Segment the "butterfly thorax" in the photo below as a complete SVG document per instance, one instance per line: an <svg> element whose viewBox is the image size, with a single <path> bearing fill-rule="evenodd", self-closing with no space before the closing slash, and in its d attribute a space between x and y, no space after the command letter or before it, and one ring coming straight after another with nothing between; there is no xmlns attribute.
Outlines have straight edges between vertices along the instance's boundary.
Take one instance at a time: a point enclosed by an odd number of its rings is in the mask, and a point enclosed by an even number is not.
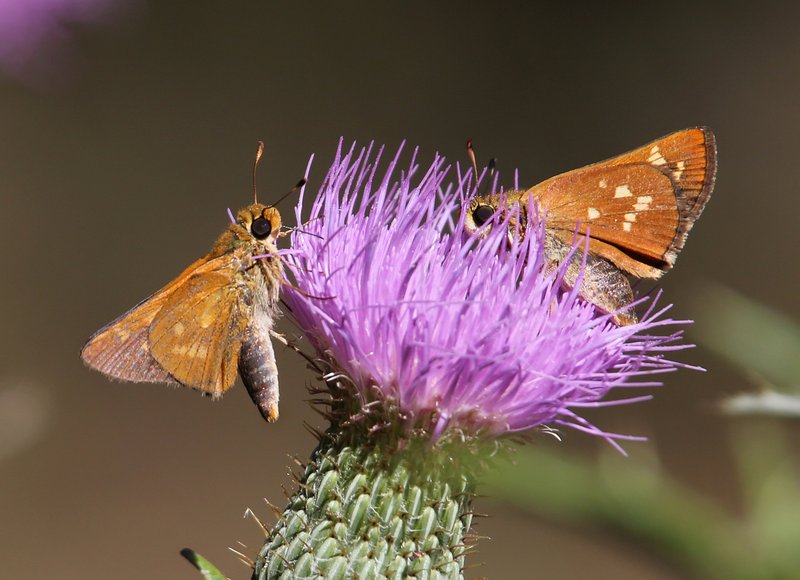
<svg viewBox="0 0 800 580"><path fill-rule="evenodd" d="M254 278L256 302L255 303L256 309L271 309L272 312L277 311L277 304L283 279L283 265L276 253L273 257L258 259L253 269L253 278Z"/></svg>

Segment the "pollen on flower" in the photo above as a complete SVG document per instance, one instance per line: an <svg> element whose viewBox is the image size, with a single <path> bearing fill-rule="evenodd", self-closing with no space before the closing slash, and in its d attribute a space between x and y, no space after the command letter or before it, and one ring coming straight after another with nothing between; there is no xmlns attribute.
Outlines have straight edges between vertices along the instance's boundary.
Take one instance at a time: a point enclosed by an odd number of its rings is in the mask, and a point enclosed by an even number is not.
<svg viewBox="0 0 800 580"><path fill-rule="evenodd" d="M546 425L567 426L614 441L629 438L605 432L578 415L582 408L642 401L649 396L606 401L609 392L620 387L659 385L646 380L651 375L673 370L680 365L666 358L667 353L684 347L676 343L682 332L672 330L666 335L652 334L653 329L679 324L663 317L668 307L657 311L653 303L641 322L619 327L572 291L562 290L563 269L548 272L543 266L544 227L541 221L529 224L531 231L519 241L509 245L506 220L516 219L513 211L491 217L499 223L482 240L464 234L463 210L473 188L469 172L453 171L439 155L425 169L418 164L415 150L406 171L398 171L400 150L380 172L382 149L375 154L372 147L343 151L341 144L319 192L305 210L302 195L295 212L303 231L291 234L292 250L285 258L295 286L285 286L284 298L296 321L322 360L340 377L347 377L347 388L360 407L388 401L405 423L399 427L421 430L436 439L451 430L487 435L499 435Z"/></svg>

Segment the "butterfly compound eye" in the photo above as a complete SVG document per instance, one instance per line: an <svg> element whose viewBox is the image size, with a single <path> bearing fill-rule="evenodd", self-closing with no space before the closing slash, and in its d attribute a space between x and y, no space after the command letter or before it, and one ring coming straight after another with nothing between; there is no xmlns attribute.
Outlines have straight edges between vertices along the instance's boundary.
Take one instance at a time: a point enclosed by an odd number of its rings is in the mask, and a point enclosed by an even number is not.
<svg viewBox="0 0 800 580"><path fill-rule="evenodd" d="M473 219L478 227L483 226L486 222L490 220L494 212L494 210L491 206L487 205L479 205L473 212Z"/></svg>
<svg viewBox="0 0 800 580"><path fill-rule="evenodd" d="M272 230L272 226L270 221L262 217L257 217L259 218L254 219L251 225L251 232L254 237L258 239L264 239L269 236Z"/></svg>

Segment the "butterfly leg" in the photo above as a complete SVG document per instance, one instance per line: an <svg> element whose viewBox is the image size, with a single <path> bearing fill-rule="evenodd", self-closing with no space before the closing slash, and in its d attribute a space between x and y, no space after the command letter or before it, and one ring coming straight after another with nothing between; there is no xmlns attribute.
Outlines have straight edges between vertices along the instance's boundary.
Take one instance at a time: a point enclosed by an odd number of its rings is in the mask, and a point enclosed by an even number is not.
<svg viewBox="0 0 800 580"><path fill-rule="evenodd" d="M302 350L299 346L290 340L284 335L274 331L270 331L273 338L284 344L284 346L292 350L303 358L310 366L314 370L321 374L320 375L324 374L323 367L319 365L321 361L313 358Z"/></svg>

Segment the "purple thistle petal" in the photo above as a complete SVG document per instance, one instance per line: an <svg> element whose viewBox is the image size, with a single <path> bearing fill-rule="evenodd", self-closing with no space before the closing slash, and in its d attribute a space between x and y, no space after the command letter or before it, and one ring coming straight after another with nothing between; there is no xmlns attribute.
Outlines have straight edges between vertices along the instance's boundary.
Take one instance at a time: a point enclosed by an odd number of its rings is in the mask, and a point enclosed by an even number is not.
<svg viewBox="0 0 800 580"><path fill-rule="evenodd" d="M523 242L507 247L507 220L514 218L496 211L482 240L465 235L462 207L476 186L469 172L456 172L455 186L442 187L449 168L438 155L424 172L416 165L416 149L409 167L394 178L402 145L382 176L376 177L383 147L373 157L372 146L344 151L341 144L302 229L317 236L291 234L293 254L285 258L298 290L287 286L284 297L297 322L321 357L352 381L354 393L364 405L380 397L393 403L414 427L424 427L434 439L451 428L497 435L554 423L603 437L617 447L616 439L638 439L604 432L575 413L577 409L638 402L651 398L645 395L611 402L603 399L614 388L661 385L636 380L640 377L674 370L680 366L662 354L687 347L673 344L682 337L680 330L665 336L652 335L651 330L680 323L662 317L669 308L655 309L656 295L641 322L620 328L611 322L611 317L579 299L577 291L560 290L564 269L544 274L543 221L533 223ZM579 243L572 251L586 252ZM302 198L295 215L301 216Z"/></svg>

